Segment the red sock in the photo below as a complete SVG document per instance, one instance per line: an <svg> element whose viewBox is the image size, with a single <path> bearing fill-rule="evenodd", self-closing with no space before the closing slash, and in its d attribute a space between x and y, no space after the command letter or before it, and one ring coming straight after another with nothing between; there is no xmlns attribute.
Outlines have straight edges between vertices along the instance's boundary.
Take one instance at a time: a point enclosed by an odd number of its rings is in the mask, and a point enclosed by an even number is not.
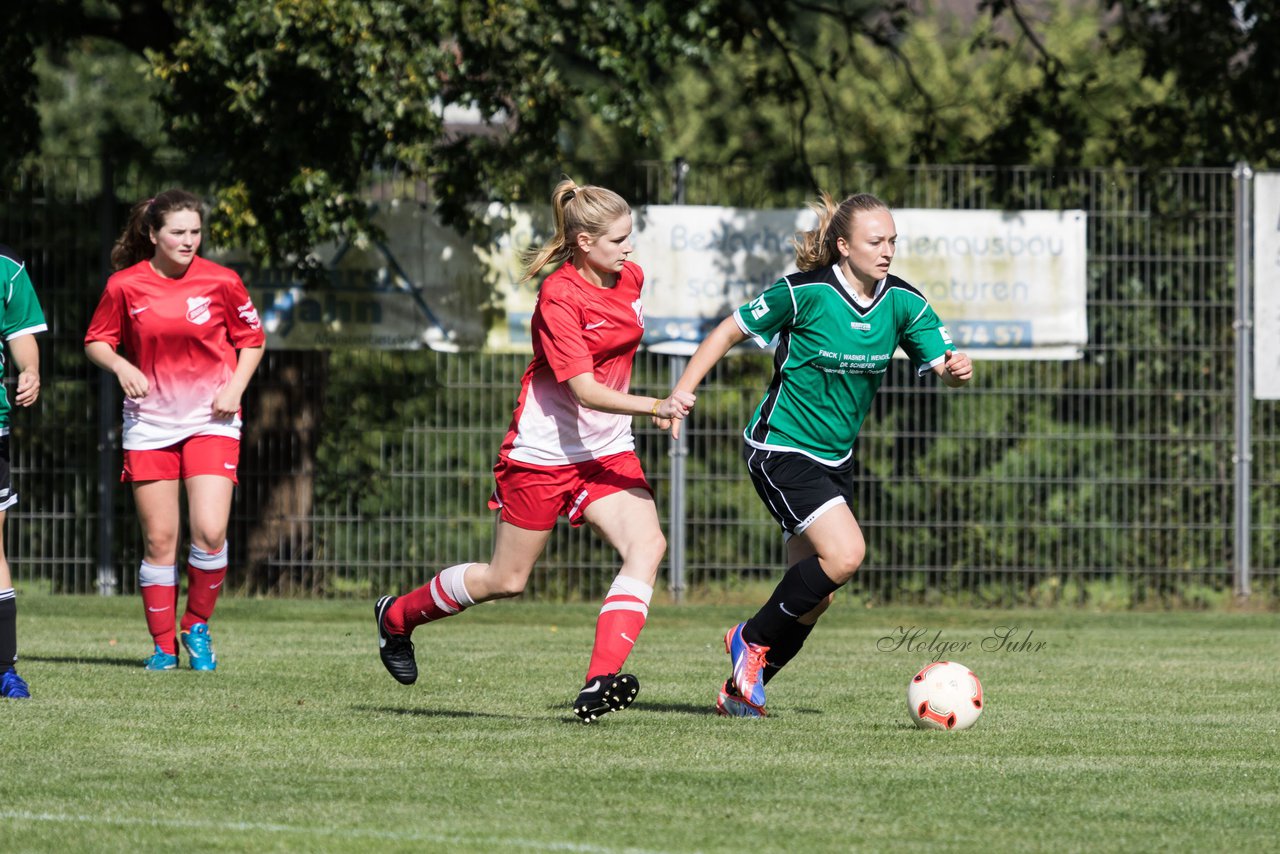
<svg viewBox="0 0 1280 854"><path fill-rule="evenodd" d="M177 594L178 590L176 566L158 567L142 562L139 572L140 589L148 629L156 646L162 651L170 655L176 655L176 634L175 625Z"/></svg>
<svg viewBox="0 0 1280 854"><path fill-rule="evenodd" d="M188 593L186 609L181 620L182 631L189 631L192 626L198 623L208 623L212 615L227 572L227 545L224 543L222 548L214 553L208 553L192 544L187 573L188 581Z"/></svg>
<svg viewBox="0 0 1280 854"><path fill-rule="evenodd" d="M596 676L616 673L620 671L646 622L648 606L652 596L652 588L647 584L625 576L618 576L608 592L597 621L594 644L585 682Z"/></svg>
<svg viewBox="0 0 1280 854"><path fill-rule="evenodd" d="M394 634L411 634L414 628L423 624L454 615L475 603L467 592L464 583L465 570L472 564L462 564L446 568L425 585L397 598L386 614L385 622L387 630Z"/></svg>

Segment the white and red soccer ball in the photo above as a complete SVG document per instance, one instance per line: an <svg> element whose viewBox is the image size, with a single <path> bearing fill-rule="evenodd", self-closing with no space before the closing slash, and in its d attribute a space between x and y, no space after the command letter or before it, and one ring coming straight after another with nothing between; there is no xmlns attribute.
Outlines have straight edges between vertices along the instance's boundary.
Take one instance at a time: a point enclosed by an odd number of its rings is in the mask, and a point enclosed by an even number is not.
<svg viewBox="0 0 1280 854"><path fill-rule="evenodd" d="M910 716L917 726L928 729L961 730L969 728L978 720L983 708L983 688L976 675L965 666L956 662L940 661L927 665L912 678L908 686L907 696Z"/></svg>

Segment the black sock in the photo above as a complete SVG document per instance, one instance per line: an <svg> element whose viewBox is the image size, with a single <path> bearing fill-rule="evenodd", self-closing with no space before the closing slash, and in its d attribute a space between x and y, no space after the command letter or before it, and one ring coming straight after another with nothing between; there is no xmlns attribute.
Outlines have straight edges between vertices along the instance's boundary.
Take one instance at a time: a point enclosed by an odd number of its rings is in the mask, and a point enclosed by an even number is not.
<svg viewBox="0 0 1280 854"><path fill-rule="evenodd" d="M762 680L766 684L800 651L815 624L805 624L797 621L771 646L767 658L767 663L762 672Z"/></svg>
<svg viewBox="0 0 1280 854"><path fill-rule="evenodd" d="M743 627L743 638L750 643L770 646L783 638L789 627L841 586L830 579L822 569L817 556L811 556L790 567L776 587L770 599Z"/></svg>
<svg viewBox="0 0 1280 854"><path fill-rule="evenodd" d="M16 617L16 601L14 592L11 588L0 592L0 673L6 672L12 668L17 656Z"/></svg>

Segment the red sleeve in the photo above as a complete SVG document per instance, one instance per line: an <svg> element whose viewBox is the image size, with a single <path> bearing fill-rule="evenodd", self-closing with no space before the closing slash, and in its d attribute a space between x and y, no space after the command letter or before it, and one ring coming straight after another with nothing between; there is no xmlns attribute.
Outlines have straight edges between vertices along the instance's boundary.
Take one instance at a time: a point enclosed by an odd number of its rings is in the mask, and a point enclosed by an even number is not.
<svg viewBox="0 0 1280 854"><path fill-rule="evenodd" d="M539 347L558 382L564 382L570 378L585 373L594 373L594 362L582 336L580 315L576 307L545 296L539 300L538 311L542 321L533 325L535 347Z"/></svg>
<svg viewBox="0 0 1280 854"><path fill-rule="evenodd" d="M85 344L98 341L110 344L113 349L120 345L122 334L122 321L124 313L124 305L122 289L109 281L93 314L85 339Z"/></svg>
<svg viewBox="0 0 1280 854"><path fill-rule="evenodd" d="M229 337L232 344L237 350L247 347L259 347L265 345L265 334L257 311L240 277L229 270L224 296L228 304L227 322Z"/></svg>

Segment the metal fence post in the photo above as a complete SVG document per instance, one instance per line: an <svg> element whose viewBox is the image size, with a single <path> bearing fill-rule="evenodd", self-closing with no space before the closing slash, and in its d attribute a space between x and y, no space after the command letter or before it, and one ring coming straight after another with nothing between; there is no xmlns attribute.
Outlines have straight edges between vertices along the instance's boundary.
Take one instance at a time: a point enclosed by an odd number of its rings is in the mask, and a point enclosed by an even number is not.
<svg viewBox="0 0 1280 854"><path fill-rule="evenodd" d="M686 203L686 178L690 170L690 165L686 159L682 157L677 157L673 162L674 184L673 204L682 205Z"/></svg>
<svg viewBox="0 0 1280 854"><path fill-rule="evenodd" d="M686 513L688 436L689 424L684 424L678 439L673 439L669 450L671 494L670 517L668 536L668 548L669 586L675 603L682 600L687 584L685 574L687 557L686 540ZM685 179L690 169L689 163L682 157L677 157L673 164L675 184L673 200L675 204L685 204L686 186ZM670 360L671 386L675 385L683 373L688 363L688 357L683 355L671 355Z"/></svg>
<svg viewBox="0 0 1280 854"><path fill-rule="evenodd" d="M686 507L688 439L687 432L690 425L684 423L678 439L672 439L669 452L671 492L670 519L668 535L669 583L674 602L680 602L686 588L685 570L687 557L686 550ZM681 355L672 355L670 361L672 388L679 379L688 363L688 357Z"/></svg>
<svg viewBox="0 0 1280 854"><path fill-rule="evenodd" d="M114 377L106 371L98 371L98 479L97 584L99 595L112 596L118 592L120 580L113 562L114 542L114 500L116 476L112 476L112 451L119 414L116 395L117 384ZM104 146L104 151L101 157L101 181L99 215L100 237L100 261L103 281L110 268L110 254L115 234L114 211L115 204L114 177L111 159Z"/></svg>
<svg viewBox="0 0 1280 854"><path fill-rule="evenodd" d="M1248 598L1251 592L1251 484L1252 440L1251 436L1252 398L1252 306L1251 302L1252 228L1251 192L1253 172L1248 163L1238 162L1233 169L1235 188L1235 229L1234 252L1235 276L1235 316L1233 325L1236 333L1234 384L1235 406L1235 452L1233 459L1235 472L1234 589L1239 598Z"/></svg>

